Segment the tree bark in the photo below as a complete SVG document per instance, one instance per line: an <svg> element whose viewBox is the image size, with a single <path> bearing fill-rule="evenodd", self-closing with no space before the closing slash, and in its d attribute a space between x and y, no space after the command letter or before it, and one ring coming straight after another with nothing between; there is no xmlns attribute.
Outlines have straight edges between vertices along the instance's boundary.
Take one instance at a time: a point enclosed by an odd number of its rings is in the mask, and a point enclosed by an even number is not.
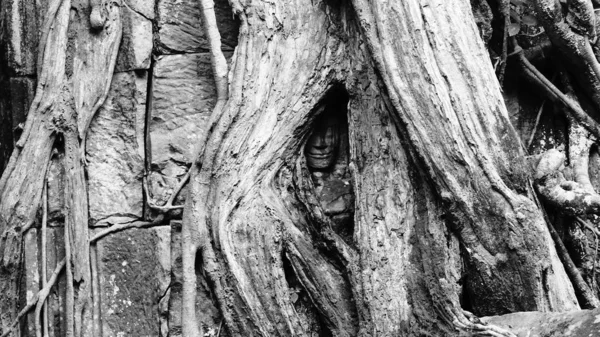
<svg viewBox="0 0 600 337"><path fill-rule="evenodd" d="M496 315L519 311L564 311L580 309L571 283L559 259L532 185L521 142L511 126L497 81L467 0L342 1L329 0L229 1L241 22L239 41L227 78L211 1L202 1L218 94L218 101L192 167L182 226L183 302L182 335L201 336L196 311L196 268L201 263L230 336L283 336L320 334L337 336L454 335L473 333L512 336L509 331L483 323L474 316ZM2 334L10 330L19 312L18 289L22 268L22 234L38 222L37 215L52 149L65 151L65 232L67 287L66 311L67 336L88 336L97 331L97 299L91 292L90 240L84 157L86 132L95 113L105 99L114 68L121 34L120 2L88 2L80 0L56 0L51 2L40 49L38 89L21 139L0 182L0 255L0 305ZM350 238L339 232L322 204L305 153L307 141L322 117L336 112L343 112L349 147L349 168L355 201ZM299 284L310 300L302 304L307 312L298 313L292 284ZM317 317L318 327L306 328L307 317ZM72 7L91 16L69 15Z"/></svg>
<svg viewBox="0 0 600 337"><path fill-rule="evenodd" d="M68 283L66 304L67 336L82 336L90 334L91 305L89 255L87 190L83 167L86 131L95 112L106 97L114 68L121 35L120 2L112 2L106 6L107 20L101 33L90 31L89 18L82 15L71 16L73 8L84 14L85 1L55 0L49 4L48 15L43 26L39 51L38 71L39 75L35 98L28 115L24 131L0 180L0 223L2 264L0 270L0 292L1 332L8 333L21 305L18 300L19 283L22 273L22 235L38 221L37 215L53 148L57 147L57 139L61 139L65 156L65 187L64 194L66 202L65 237L67 252L66 266Z"/></svg>
<svg viewBox="0 0 600 337"><path fill-rule="evenodd" d="M284 253L333 335L418 333L447 334L481 328L467 318L459 302L459 273L446 262L459 256L456 249L460 243L467 268L464 277L466 295L472 300L468 308L481 316L522 310L561 311L579 308L572 286L558 257L529 181L522 146L510 124L499 89L466 1L353 2L351 6L296 1L284 4L234 2L233 7L243 24L231 74L230 96L221 117L192 170L190 190L183 225L194 244L187 254L187 268L192 268L197 248L215 289L228 329L233 334L291 335L300 329L281 272ZM302 159L302 149L323 99L336 85L345 87L350 96L348 116L354 189L357 197L353 243L347 244L334 231L319 204ZM191 290L188 300L187 321L194 322ZM342 316L338 312L352 312L355 306L358 327L350 315ZM321 299L339 298L332 307ZM189 277L187 289L195 289ZM313 269L304 261L313 261Z"/></svg>

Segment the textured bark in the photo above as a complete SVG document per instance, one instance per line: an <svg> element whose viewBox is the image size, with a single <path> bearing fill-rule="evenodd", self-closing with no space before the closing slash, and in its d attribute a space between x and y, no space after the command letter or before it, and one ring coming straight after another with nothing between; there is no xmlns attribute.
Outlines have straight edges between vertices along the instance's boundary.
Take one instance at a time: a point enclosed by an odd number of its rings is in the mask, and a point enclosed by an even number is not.
<svg viewBox="0 0 600 337"><path fill-rule="evenodd" d="M491 68L487 62L478 62L484 53L481 41L477 39L474 24L460 24L469 8L464 2L411 1L399 3L354 1L362 23L373 22L378 24L363 26L370 48L390 95L391 101L402 123L406 124L408 136L445 206L452 225L465 249L467 265L466 289L473 300L473 311L478 314L486 314L519 310L567 310L578 308L571 286L561 265L527 179L521 144L510 123ZM447 27L459 27L460 31L448 32Z"/></svg>
<svg viewBox="0 0 600 337"><path fill-rule="evenodd" d="M197 316L196 289L201 265L230 336L286 336L301 335L366 336L487 334L497 336L514 336L511 332L483 323L476 317L520 311L566 311L580 308L570 281L558 256L532 187L521 143L509 121L499 88L467 0L341 1L328 0L230 1L241 22L239 41L228 73L211 0L204 0L202 8L218 99L191 169L181 234L182 250L182 336L203 336ZM109 227L91 236L83 157L86 132L95 113L107 95L121 36L120 3L112 1L52 0L41 41L38 86L25 131L0 182L0 291L1 333L9 334L22 304L17 297L22 269L22 234L37 223L41 196L53 148L63 146L65 214L66 336L102 335L95 266L98 258L94 242L117 231L156 226L168 217L177 193L163 206L148 205L160 214L153 222L115 216L95 224ZM353 227L341 234L322 204L304 150L320 118L332 113L331 106L341 108L348 131L349 168L355 201ZM298 287L309 299L297 304ZM46 298L46 290L35 297Z"/></svg>
<svg viewBox="0 0 600 337"><path fill-rule="evenodd" d="M58 0L50 2L39 49L39 75L35 98L28 115L24 131L0 180L0 223L2 264L0 268L0 307L2 332L7 333L20 305L17 298L22 265L22 235L35 223L52 151L58 138L63 141L65 157L64 163L66 171L64 197L66 201L65 238L68 247L66 265L69 282L67 304L67 336L78 336L89 335L91 310L89 255L87 189L83 167L84 142L87 128L95 111L104 100L111 80L121 36L120 3L114 2L105 6L107 20L101 33L89 31L89 17L81 15L70 16L72 7L82 14L87 3L67 0Z"/></svg>
<svg viewBox="0 0 600 337"><path fill-rule="evenodd" d="M468 307L478 314L505 313L520 310L569 310L579 308L573 289L562 266L530 186L519 139L510 125L499 89L466 1L438 1L368 2L356 0L351 8L340 4L295 1L288 3L232 3L243 24L230 76L230 95L226 104L214 112L215 127L210 129L207 144L192 169L190 192L184 214L183 234L192 244L185 247L184 268L191 274L197 250L215 291L229 332L234 335L281 335L302 334L282 271L284 253L329 331L334 335L455 334L458 330L488 332L494 330L473 322L460 306L459 268L447 262L458 259L458 241L462 246L467 267L465 271L466 295L472 300ZM357 203L353 241L349 244L331 230L331 224L320 207L302 157L302 149L324 98L341 84L349 94L350 157ZM184 279L184 333L198 336L193 307L195 278Z"/></svg>

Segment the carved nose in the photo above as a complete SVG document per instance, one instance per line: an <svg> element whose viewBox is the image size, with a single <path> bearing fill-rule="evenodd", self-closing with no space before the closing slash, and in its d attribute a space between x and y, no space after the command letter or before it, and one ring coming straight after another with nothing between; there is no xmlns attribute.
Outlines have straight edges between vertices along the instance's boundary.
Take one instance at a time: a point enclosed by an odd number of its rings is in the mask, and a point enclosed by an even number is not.
<svg viewBox="0 0 600 337"><path fill-rule="evenodd" d="M326 138L322 135L317 135L314 142L313 147L319 149L324 149L328 146L327 145L324 138Z"/></svg>

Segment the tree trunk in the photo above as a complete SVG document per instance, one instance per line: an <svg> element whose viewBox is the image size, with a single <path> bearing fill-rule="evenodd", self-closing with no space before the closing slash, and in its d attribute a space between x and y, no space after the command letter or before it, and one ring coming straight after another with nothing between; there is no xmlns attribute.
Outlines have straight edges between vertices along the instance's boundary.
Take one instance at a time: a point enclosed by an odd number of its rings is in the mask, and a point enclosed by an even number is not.
<svg viewBox="0 0 600 337"><path fill-rule="evenodd" d="M287 258L317 312L325 318L325 326L333 335L418 333L451 334L455 328L475 329L461 309L459 280L464 281L468 309L481 316L522 310L559 311L578 309L575 294L557 254L529 182L521 144L511 126L483 45L477 35L468 4L460 1L353 2L353 6L331 3L314 6L308 2L283 4L255 3L248 5L233 3L243 23L231 74L230 97L217 124L192 171L190 193L183 222L193 244L186 265L191 268L197 249L216 291L228 328L234 334L292 335L301 329L281 270ZM333 90L347 90L350 160L356 204L352 242L346 243L332 228L319 203L302 156L308 134L322 110L319 106ZM457 258L460 244L466 268L464 278L449 261ZM193 310L188 310L187 322L195 322ZM195 327L189 326L188 334L194 335ZM336 299L331 306L323 298ZM192 281L186 289L195 289Z"/></svg>
<svg viewBox="0 0 600 337"><path fill-rule="evenodd" d="M571 282L561 262L533 187L521 140L510 123L498 83L467 0L342 1L328 0L229 1L241 23L239 39L228 75L211 0L202 2L206 34L209 43L218 99L190 171L182 228L182 336L202 336L196 302L199 269L204 273L230 336L290 336L294 335L373 336L419 335L448 336L471 333L512 336L508 330L481 322L476 316L498 315L520 311L567 311L581 308ZM23 273L23 233L45 221L39 213L46 177L53 150L64 152L65 179L65 258L55 273L66 270L65 336L100 336L102 315L93 286L97 251L89 246L104 236L127 228L156 226L168 219L176 192L167 205L153 221L114 222L101 233L90 231L84 157L86 133L96 111L106 98L121 41L121 1L88 1L51 0L40 44L36 96L28 114L26 128L0 180L0 257L0 292L1 334L8 335L24 312L44 303L43 291L22 304L19 281ZM318 166L328 156L320 142L331 142L336 162ZM327 195L323 189L337 189L339 195Z"/></svg>
<svg viewBox="0 0 600 337"><path fill-rule="evenodd" d="M84 143L87 129L95 112L106 97L112 76L121 37L120 5L114 2L107 6L107 21L100 34L89 30L89 18L79 15L71 16L73 8L83 14L87 6L83 1L57 0L48 4L48 13L41 32L38 66L39 77L35 98L29 112L24 131L0 180L0 219L2 266L0 270L0 311L2 315L2 333L12 330L20 305L18 298L23 258L22 235L35 224L53 148L59 148L64 151L65 179L64 197L66 202L65 236L67 280L66 317L66 336L90 335L89 327L92 313L91 304L87 192L83 166ZM37 298L28 298L28 305Z"/></svg>

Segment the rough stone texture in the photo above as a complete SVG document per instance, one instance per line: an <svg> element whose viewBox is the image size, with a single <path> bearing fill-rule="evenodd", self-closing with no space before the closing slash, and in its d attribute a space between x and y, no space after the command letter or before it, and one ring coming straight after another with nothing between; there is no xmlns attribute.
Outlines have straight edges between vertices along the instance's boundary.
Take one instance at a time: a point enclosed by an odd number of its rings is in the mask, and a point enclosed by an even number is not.
<svg viewBox="0 0 600 337"><path fill-rule="evenodd" d="M554 312L520 312L499 316L482 317L482 321L508 329L519 337L551 337L558 336L581 337L597 336L600 331L600 309L584 310L558 313Z"/></svg>
<svg viewBox="0 0 600 337"><path fill-rule="evenodd" d="M139 8L137 12L133 6L125 6L122 8L123 16L123 34L116 65L115 72L119 72L143 69L148 69L150 65L153 44L152 21L148 19L147 9L139 1L133 4Z"/></svg>
<svg viewBox="0 0 600 337"><path fill-rule="evenodd" d="M203 130L214 105L216 95L206 40L200 14L200 3L195 0L125 0L123 8L123 35L115 72L108 97L93 119L86 140L86 152L90 225L110 216L142 217L144 196L142 182L146 141L145 131L148 80L153 48L157 52L182 54L160 56L153 71L154 75L152 122L150 126L151 156L154 171L151 183L155 194L166 198L186 171L196 141ZM176 336L181 314L181 245L180 240L181 224L177 223L174 230L168 226L149 229L130 230L107 236L98 242L97 279L99 286L103 336ZM7 0L2 13L8 28L4 31L11 42L6 51L8 58L0 70L0 166L0 174L10 155L14 141L18 138L35 92L38 33L49 1L27 0ZM47 174L48 196L47 277L51 275L56 265L64 256L64 154L59 140ZM26 237L25 254L28 274L23 277L23 301L31 297L41 285L41 237L39 228L33 228ZM216 336L222 319L215 305L201 270L198 270L198 288L197 309L204 336ZM65 335L64 307L66 282L64 272L48 297L49 337ZM217 0L216 13L228 60L237 42L238 25L233 16L227 0ZM26 333L34 336L31 313L23 322ZM161 42L154 47L154 40ZM219 336L226 336L225 330Z"/></svg>
<svg viewBox="0 0 600 337"><path fill-rule="evenodd" d="M162 241L159 237L170 231L166 228L154 230L144 229L134 229L113 234L99 241L98 246L98 265L101 301L103 336L159 336L159 315L158 304L164 293L164 267L161 263L162 259L157 254Z"/></svg>
<svg viewBox="0 0 600 337"><path fill-rule="evenodd" d="M192 0L158 0L158 48L161 53L165 54L182 53L180 52L191 53L210 50L206 39L201 18L201 9L200 1ZM228 0L215 0L215 12L217 19L217 23L221 36L223 50L233 50L234 46L237 45L238 23L234 20Z"/></svg>
<svg viewBox="0 0 600 337"><path fill-rule="evenodd" d="M146 71L119 73L114 75L109 94L104 104L93 119L87 139L87 146L89 210L91 222L99 220L115 214L141 216L143 209L142 179L144 164L144 132L147 79Z"/></svg>
<svg viewBox="0 0 600 337"><path fill-rule="evenodd" d="M160 202L166 201L181 178L187 172L187 164L191 162L192 152L202 132L216 102L216 92L210 64L210 57L208 53L198 54L166 55L158 58L154 70L153 103L150 125L151 153L152 172L150 180L152 197ZM227 53L226 57L230 58L232 53Z"/></svg>
<svg viewBox="0 0 600 337"><path fill-rule="evenodd" d="M153 20L155 17L155 0L126 0L125 5L130 9L134 11L143 16L149 20Z"/></svg>
<svg viewBox="0 0 600 337"><path fill-rule="evenodd" d="M7 45L7 60L10 71L18 75L35 75L36 71L38 39L39 28L42 23L44 14L46 13L48 1L24 0L5 0L7 2L1 6L5 9L2 14L6 22L4 24L4 40L9 42Z"/></svg>

